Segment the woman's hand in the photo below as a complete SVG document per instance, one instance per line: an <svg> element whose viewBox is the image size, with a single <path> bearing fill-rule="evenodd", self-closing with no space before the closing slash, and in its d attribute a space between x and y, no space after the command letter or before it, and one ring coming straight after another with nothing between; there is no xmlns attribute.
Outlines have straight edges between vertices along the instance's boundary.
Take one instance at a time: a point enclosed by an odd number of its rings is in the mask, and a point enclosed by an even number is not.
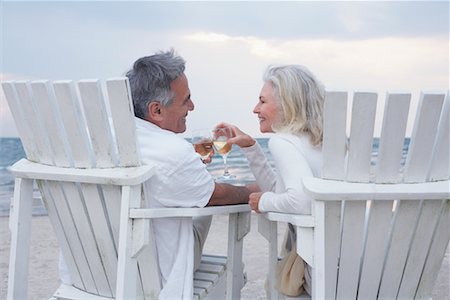
<svg viewBox="0 0 450 300"><path fill-rule="evenodd" d="M253 210L257 213L261 213L261 211L259 211L258 207L260 199L263 193L261 192L257 192L255 193L251 193L249 196L249 204L252 210Z"/></svg>
<svg viewBox="0 0 450 300"><path fill-rule="evenodd" d="M256 140L254 139L249 135L240 130L238 127L227 123L221 123L216 126L216 128L230 127L231 128L233 133L233 137L230 138L226 141L231 144L235 144L242 148L253 146L256 142Z"/></svg>

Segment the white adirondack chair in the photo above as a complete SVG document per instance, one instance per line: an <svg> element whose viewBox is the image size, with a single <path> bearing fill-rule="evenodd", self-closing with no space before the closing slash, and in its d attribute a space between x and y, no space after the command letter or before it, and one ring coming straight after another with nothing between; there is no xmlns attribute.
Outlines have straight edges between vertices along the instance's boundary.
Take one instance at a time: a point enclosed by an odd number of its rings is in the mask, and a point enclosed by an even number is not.
<svg viewBox="0 0 450 300"><path fill-rule="evenodd" d="M7 300L26 299L33 186L35 181L39 189L73 281L73 286L61 285L52 299L155 299L161 288L152 231L151 218L229 214L228 257L203 256L201 266L194 276L194 298L224 299L239 299L244 280L242 258L243 237L249 230L249 206L245 205L199 208L188 208L146 209L141 203L143 190L142 183L151 179L153 172L152 166L141 165L136 144L134 117L128 81L125 77L106 81L107 95L98 80L80 80L77 86L69 81L3 82L2 86L19 132L27 158L19 161L10 169L16 177L11 224L12 231Z"/></svg>
<svg viewBox="0 0 450 300"><path fill-rule="evenodd" d="M312 299L429 299L449 242L450 232L450 191L449 170L450 166L449 97L442 93L422 93L420 100L408 149L406 164L401 162L411 95L407 93L387 93L377 159L371 159L377 94L370 92L354 92L351 117L350 136L346 136L347 108L347 92L327 91L324 115L323 169L321 178L308 178L303 181L305 192L313 198L313 216L275 213L266 213L259 218L259 230L269 241L269 283L271 299L284 298L273 287L277 257L277 222L288 222L294 225L297 231L297 252L313 268ZM300 298L310 298L305 292Z"/></svg>

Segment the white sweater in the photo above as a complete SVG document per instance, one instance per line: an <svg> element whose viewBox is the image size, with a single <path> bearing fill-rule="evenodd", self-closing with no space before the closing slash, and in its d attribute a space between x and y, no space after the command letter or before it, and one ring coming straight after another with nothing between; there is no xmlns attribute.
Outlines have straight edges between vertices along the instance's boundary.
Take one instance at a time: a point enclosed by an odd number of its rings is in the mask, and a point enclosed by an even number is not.
<svg viewBox="0 0 450 300"><path fill-rule="evenodd" d="M311 146L308 136L297 136L289 134L282 134L278 133L271 137L269 141L269 150L275 163L275 172L271 167L258 143L253 146L242 149L248 160L252 171L260 188L264 193L260 200L258 209L262 212L285 212L303 214L311 214L311 200L303 191L302 182L302 178L311 176L320 177L322 164L322 153L320 148Z"/></svg>
<svg viewBox="0 0 450 300"><path fill-rule="evenodd" d="M304 214L311 214L312 211L311 198L306 195L303 190L302 181L303 177L320 177L322 165L322 152L320 147L315 147L310 144L309 139L306 135L299 136L277 133L269 139L269 150L275 163L275 167L276 171L272 169L258 143L253 146L242 149L248 160L250 167L263 194L258 205L258 209L262 212L280 212ZM311 295L311 267L305 263L305 278L304 289Z"/></svg>

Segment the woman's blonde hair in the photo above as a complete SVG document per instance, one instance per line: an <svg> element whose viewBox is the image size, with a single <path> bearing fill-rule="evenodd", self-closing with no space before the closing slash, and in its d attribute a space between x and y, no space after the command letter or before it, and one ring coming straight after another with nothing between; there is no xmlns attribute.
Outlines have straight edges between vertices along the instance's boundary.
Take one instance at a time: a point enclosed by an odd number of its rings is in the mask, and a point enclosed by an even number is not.
<svg viewBox="0 0 450 300"><path fill-rule="evenodd" d="M279 100L281 108L281 120L272 126L275 132L288 132L294 134L300 134L305 133L309 135L311 144L317 146L322 143L323 135L323 109L325 93L325 89L322 83L316 79L314 75L305 67L300 65L282 65L278 66L269 66L264 73L263 80L272 84L274 92L274 97Z"/></svg>

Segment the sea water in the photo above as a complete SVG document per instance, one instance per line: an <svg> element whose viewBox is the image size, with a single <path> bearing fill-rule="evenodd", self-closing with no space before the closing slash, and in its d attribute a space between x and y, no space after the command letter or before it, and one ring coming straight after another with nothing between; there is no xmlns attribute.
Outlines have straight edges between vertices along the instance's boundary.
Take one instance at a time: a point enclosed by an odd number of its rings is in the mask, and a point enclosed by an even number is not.
<svg viewBox="0 0 450 300"><path fill-rule="evenodd" d="M9 209L14 189L14 178L7 168L25 156L23 148L19 138L0 138L0 216L4 216L9 214ZM235 175L237 180L243 182L253 181L254 177L249 168L248 163L243 153L237 146L233 146L232 150L227 157L227 163L231 174ZM223 160L218 154L215 154L211 163L206 167L214 178L221 175L224 169ZM268 138L259 138L257 140L267 157L270 164L274 166L271 156L268 150ZM34 203L33 210L34 215L47 213L41 203ZM373 144L372 159L373 164L376 159L376 155L378 148L378 139L375 139ZM406 153L409 143L409 139L405 139L404 152L402 163L404 163ZM35 195L40 194L35 189Z"/></svg>

